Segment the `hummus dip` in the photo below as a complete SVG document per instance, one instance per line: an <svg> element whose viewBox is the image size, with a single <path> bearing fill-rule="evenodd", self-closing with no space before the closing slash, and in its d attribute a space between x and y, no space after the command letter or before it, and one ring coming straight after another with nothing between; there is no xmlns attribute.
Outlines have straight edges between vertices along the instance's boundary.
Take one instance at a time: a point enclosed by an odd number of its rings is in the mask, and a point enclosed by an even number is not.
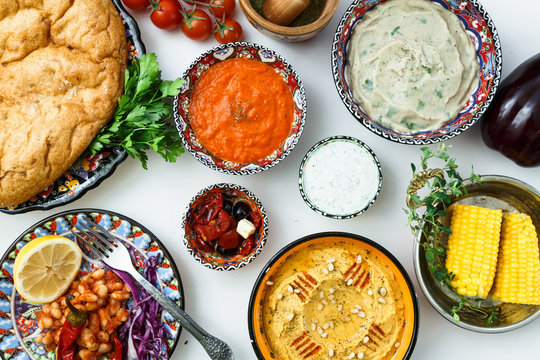
<svg viewBox="0 0 540 360"><path fill-rule="evenodd" d="M264 331L274 357L281 360L312 359L327 359L331 357L338 359L391 359L403 343L405 323L404 295L400 288L392 271L374 252L343 241L333 242L331 247L325 242L312 244L289 257L266 285L267 291L263 305L263 323Z"/></svg>
<svg viewBox="0 0 540 360"><path fill-rule="evenodd" d="M346 70L349 85L354 98L371 119L388 128L404 133L434 130L455 118L478 86L479 65L473 43L457 16L436 3L425 0L390 0L366 12L365 16L354 26L348 49L348 64Z"/></svg>

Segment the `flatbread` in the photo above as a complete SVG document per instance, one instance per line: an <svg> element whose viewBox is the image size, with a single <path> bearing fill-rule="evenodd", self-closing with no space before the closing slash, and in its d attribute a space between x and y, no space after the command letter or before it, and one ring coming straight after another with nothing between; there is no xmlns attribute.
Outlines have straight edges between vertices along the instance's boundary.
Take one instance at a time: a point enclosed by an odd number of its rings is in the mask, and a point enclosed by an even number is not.
<svg viewBox="0 0 540 360"><path fill-rule="evenodd" d="M109 0L0 0L0 207L11 206L25 201L41 191L63 174L83 152L102 127L110 120L117 106L117 100L123 91L124 75L127 59L127 46L123 23L113 3Z"/></svg>

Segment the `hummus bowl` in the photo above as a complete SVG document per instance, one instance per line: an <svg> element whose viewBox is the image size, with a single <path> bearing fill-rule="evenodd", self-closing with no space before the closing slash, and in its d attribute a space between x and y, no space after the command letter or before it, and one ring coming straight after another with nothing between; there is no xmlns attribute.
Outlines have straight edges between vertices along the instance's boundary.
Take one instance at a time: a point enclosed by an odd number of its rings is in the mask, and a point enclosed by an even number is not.
<svg viewBox="0 0 540 360"><path fill-rule="evenodd" d="M502 54L500 40L492 20L481 4L475 0L460 2L448 0L432 0L433 3L456 15L458 19L452 20L458 23L458 28L462 26L466 36L470 37L479 66L478 79L471 82L472 95L468 96L467 92L461 95L465 100L460 111L459 101L454 109L458 113L454 118L452 111L445 112L450 121L444 121L438 128L420 127L406 117L399 117L402 121L392 120L397 125L391 127L389 123L381 121L392 118L397 109L392 106L398 99L394 93L389 93L385 103L389 108L385 118L375 121L354 97L353 93L359 94L359 90L354 90L353 79L348 75L349 55L355 26L361 24L366 14L375 14L374 9L387 0L355 0L344 14L335 33L332 49L332 68L334 80L338 93L347 108L356 119L374 133L389 140L406 144L429 144L447 140L461 133L470 127L480 118L491 102L500 81L502 66ZM438 108L437 104L439 100L447 100L438 88L427 93L434 102L429 102L424 98L418 99L406 90L403 97L416 100L413 107L405 109L410 113L427 110L430 105L435 112ZM435 68L425 67L423 60L415 63L419 70L424 68L429 75L419 74L420 79L441 74L440 69L447 75L446 65L442 59ZM393 64L378 68L383 73L375 73L376 79L380 77L389 80ZM386 33L385 41L395 33L400 35L405 34L404 27L397 26ZM361 85L363 92L371 91L376 81L366 80ZM378 103L370 103L366 106L377 112L384 107ZM368 46L386 49L390 43L372 43ZM443 59L447 58L446 54L432 54L434 59L439 58ZM428 84L435 86L444 85L437 80ZM419 18L419 27L426 23L425 18ZM407 73L408 66L401 69ZM463 49L457 54L466 54ZM420 91L424 90L423 82ZM412 39L411 43L415 43L416 39Z"/></svg>
<svg viewBox="0 0 540 360"><path fill-rule="evenodd" d="M338 359L353 358L357 359L398 360L410 358L415 345L419 323L418 303L414 288L407 274L399 262L384 248L372 241L358 235L336 232L327 232L306 236L286 246L275 255L263 269L256 282L251 295L248 314L248 326L253 348L259 360L327 359L334 356Z"/></svg>
<svg viewBox="0 0 540 360"><path fill-rule="evenodd" d="M175 100L173 109L176 126L185 147L197 160L210 168L227 174L240 175L254 174L274 166L286 157L292 150L302 134L306 116L306 99L304 87L293 68L277 53L261 45L243 42L235 42L222 45L212 48L197 58L190 66L183 75L185 83ZM257 101L267 104L281 104L286 101L270 101L267 99L277 99L277 92L269 92L273 83L263 82L264 90L256 89L252 91L253 76L248 76L240 88L232 89L230 84L237 84L242 76L233 76L234 81L222 81L221 85L216 85L218 79L224 76L219 76L210 84L213 89L218 91L212 101L205 100L200 102L210 109L218 103L222 105L229 100L228 107L222 107L223 111L213 109L215 118L211 121L212 133L205 131L216 143L212 152L201 143L194 130L193 121L195 114L190 114L192 95L198 93L196 85L215 64L220 66L228 61L248 59L257 60L261 64L267 65L274 76L278 75L276 81L284 90L278 94L287 101L287 116L291 121L286 129L280 127L280 135L272 144L271 149L260 157L243 161L224 160L224 156L215 155L219 152L225 153L226 149L236 147L233 151L240 154L240 148L245 149L242 155L253 153L254 146L260 146L269 142L270 135L274 135L278 127L262 120L265 111L259 112L255 111ZM229 123L225 121L216 126L215 124L230 115L234 118ZM241 128L247 129L245 135L239 136ZM243 91L246 97L240 98L239 91ZM231 74L241 74L235 68ZM257 76L260 84L260 65ZM223 94L228 90L227 97ZM232 140L225 139L228 135ZM254 127L253 122L259 122Z"/></svg>
<svg viewBox="0 0 540 360"><path fill-rule="evenodd" d="M540 306L506 303L493 300L488 296L482 303L480 307L481 312L467 313L459 313L460 321L456 323L450 310L459 303L459 297L449 289L440 285L429 270L422 243L426 239L418 233L414 248L414 266L419 285L430 303L445 319L462 328L481 333L501 333L516 329L540 318ZM519 180L510 177L495 175L482 175L483 184L471 183L468 179L465 184L468 194L458 198L451 204L473 205L486 208L500 209L528 214L536 228L540 230L540 191ZM487 323L485 314L489 314L492 304L500 313L491 325ZM450 211L446 217L451 216Z"/></svg>

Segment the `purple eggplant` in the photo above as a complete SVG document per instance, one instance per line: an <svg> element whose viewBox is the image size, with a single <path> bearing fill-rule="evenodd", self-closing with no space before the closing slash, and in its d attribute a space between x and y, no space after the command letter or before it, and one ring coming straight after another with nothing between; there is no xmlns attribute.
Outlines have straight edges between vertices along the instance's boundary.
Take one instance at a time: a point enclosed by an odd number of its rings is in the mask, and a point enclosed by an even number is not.
<svg viewBox="0 0 540 360"><path fill-rule="evenodd" d="M521 166L531 166L540 165L540 52L520 65L504 79L492 103L482 118L482 138L487 146L500 152Z"/></svg>

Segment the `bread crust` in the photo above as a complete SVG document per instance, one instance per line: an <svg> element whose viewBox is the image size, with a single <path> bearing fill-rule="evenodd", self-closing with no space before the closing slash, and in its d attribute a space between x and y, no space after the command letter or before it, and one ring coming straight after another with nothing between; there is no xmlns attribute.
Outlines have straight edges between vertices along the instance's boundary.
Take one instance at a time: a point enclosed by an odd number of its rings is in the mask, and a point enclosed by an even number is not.
<svg viewBox="0 0 540 360"><path fill-rule="evenodd" d="M123 23L111 0L0 0L0 206L4 207L18 204L27 200L47 187L66 171L84 151L103 126L110 120L117 106L119 96L123 93L124 73L127 61L127 45Z"/></svg>

